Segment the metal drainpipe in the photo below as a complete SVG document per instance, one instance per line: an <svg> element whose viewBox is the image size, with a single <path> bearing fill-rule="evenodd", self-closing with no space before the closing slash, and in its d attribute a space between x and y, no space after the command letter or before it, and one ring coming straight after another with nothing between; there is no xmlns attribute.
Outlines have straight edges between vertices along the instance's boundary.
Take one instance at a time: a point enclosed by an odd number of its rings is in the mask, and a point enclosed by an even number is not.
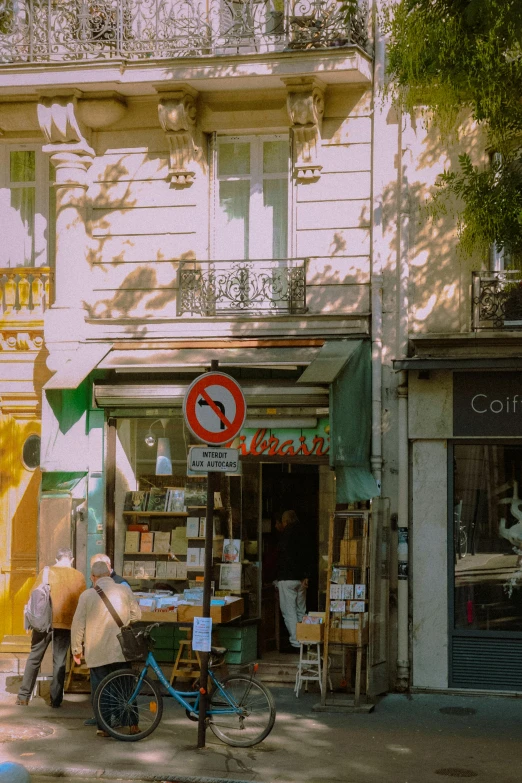
<svg viewBox="0 0 522 783"><path fill-rule="evenodd" d="M380 144L385 138L388 130L386 126L386 113L380 104L377 92L384 85L385 65L385 42L379 27L378 17L381 0L374 0L372 7L372 18L374 33L374 84L372 100L372 198L371 303L372 377L372 427L371 450L371 469L380 491L382 482L382 360L383 330L383 255L385 251L383 232L383 174L378 159L383 150Z"/></svg>
<svg viewBox="0 0 522 783"><path fill-rule="evenodd" d="M410 683L409 608L409 454L408 431L408 372L400 372L398 390L398 561L398 591L397 630L398 634L397 655L397 690L408 690ZM407 114L399 113L399 142L400 160L399 183L399 242L397 291L398 289L397 310L398 325L397 334L397 356L404 359L408 354L409 316L409 232L410 228L409 197L409 176L408 168L412 160L412 131L410 118Z"/></svg>
<svg viewBox="0 0 522 783"><path fill-rule="evenodd" d="M409 481L408 438L408 397L407 372L401 372L398 390L398 540L398 572L397 595L398 604L397 619L397 690L402 691L407 690L409 686L410 668L409 643L409 534L408 518L409 504Z"/></svg>

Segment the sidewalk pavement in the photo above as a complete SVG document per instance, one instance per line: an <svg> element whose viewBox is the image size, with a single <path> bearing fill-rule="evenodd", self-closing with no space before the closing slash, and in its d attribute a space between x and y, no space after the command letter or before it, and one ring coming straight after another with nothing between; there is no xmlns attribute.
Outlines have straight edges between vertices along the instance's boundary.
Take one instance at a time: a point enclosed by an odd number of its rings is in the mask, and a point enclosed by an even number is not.
<svg viewBox="0 0 522 783"><path fill-rule="evenodd" d="M83 720L91 714L88 696L67 694L61 709L51 709L38 697L27 707L15 707L14 696L5 696L0 704L0 761L16 761L23 764L35 775L53 775L61 780L76 780L80 777L129 781L143 780L176 781L180 783L222 781L272 783L439 783L461 776L500 783L520 783L522 723L522 698L419 694L411 696L392 694L383 699L372 714L313 713L312 708L318 701L318 693L302 693L297 700L291 689L273 688L278 712L276 724L270 736L258 746L248 749L231 748L223 744L208 730L206 749L196 750L197 724L188 720L183 710L169 698L165 699L165 710L161 725L151 737L136 743L125 743L95 736L95 729L83 725Z"/></svg>

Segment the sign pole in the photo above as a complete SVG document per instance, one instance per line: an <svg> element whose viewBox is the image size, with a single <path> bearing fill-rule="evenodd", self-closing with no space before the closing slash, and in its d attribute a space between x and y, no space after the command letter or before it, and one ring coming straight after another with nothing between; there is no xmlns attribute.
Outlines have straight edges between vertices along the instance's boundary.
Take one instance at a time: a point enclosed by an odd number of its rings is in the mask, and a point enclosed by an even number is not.
<svg viewBox="0 0 522 783"><path fill-rule="evenodd" d="M217 472L211 470L208 474L207 485L207 495L204 560L204 580L202 617L210 618L211 584L211 580L213 560L214 496ZM208 698L208 674L209 652L200 652L201 665L199 715L198 722L198 739L197 748L205 748L206 717ZM211 371L217 371L219 364L218 360L211 360Z"/></svg>

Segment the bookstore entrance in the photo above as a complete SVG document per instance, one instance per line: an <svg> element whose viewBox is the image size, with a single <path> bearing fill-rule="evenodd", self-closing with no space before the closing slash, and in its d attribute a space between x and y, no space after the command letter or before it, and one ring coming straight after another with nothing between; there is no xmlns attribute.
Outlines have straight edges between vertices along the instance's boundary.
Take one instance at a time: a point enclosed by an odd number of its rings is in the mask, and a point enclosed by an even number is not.
<svg viewBox="0 0 522 783"><path fill-rule="evenodd" d="M230 662L245 663L270 651L284 651L288 646L288 635L281 617L275 581L277 577L278 524L284 511L296 511L307 554L309 579L307 610L324 609L324 590L328 519L335 506L334 473L328 464L329 432L328 417L323 415L307 429L302 427L244 429L239 439L241 471L236 475L221 475L213 522L214 544L212 577L215 596L238 595L244 600L244 614L235 623L237 638ZM173 595L183 594L193 598L202 582L207 483L206 476L191 475L187 468L187 453L192 441L179 410L171 409L160 418L144 417L139 410L108 420L114 432L114 561L117 572L122 573L145 606L162 606ZM232 633L224 628L217 632Z"/></svg>

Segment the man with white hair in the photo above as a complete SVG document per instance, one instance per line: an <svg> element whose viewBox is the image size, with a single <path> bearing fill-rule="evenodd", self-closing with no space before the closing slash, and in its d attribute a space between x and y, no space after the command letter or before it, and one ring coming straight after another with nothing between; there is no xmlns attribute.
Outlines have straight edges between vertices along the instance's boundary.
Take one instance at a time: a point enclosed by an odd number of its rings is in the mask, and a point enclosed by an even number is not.
<svg viewBox="0 0 522 783"><path fill-rule="evenodd" d="M60 548L57 553L55 565L48 568L48 579L52 608L52 628L46 632L33 630L32 634L30 654L25 667L23 679L16 702L18 706L27 706L35 685L39 669L48 646L52 640L53 658L53 675L50 692L50 706L56 708L60 707L63 699L67 653L70 645L72 621L80 596L87 587L83 574L71 566L74 560L73 552L68 548ZM44 568L35 581L33 589L43 583Z"/></svg>
<svg viewBox="0 0 522 783"><path fill-rule="evenodd" d="M90 564L91 568L95 562L103 562L107 564L109 569L110 575L113 580L116 584L123 584L130 587L127 581L121 576L117 574L112 567L111 561L108 555L101 553L97 553L91 557Z"/></svg>
<svg viewBox="0 0 522 783"><path fill-rule="evenodd" d="M119 616L124 626L141 618L141 611L133 594L127 586L115 583L110 574L109 566L103 561L96 561L91 568L91 577L94 587L86 590L81 596L73 619L71 631L71 647L75 663L80 664L83 648L86 663L90 670L91 684L91 700L93 701L96 690L103 678L113 671L127 666L118 638L120 628L95 588L100 588ZM97 733L100 736L108 736L99 726ZM96 725L95 719L91 719L86 725Z"/></svg>

